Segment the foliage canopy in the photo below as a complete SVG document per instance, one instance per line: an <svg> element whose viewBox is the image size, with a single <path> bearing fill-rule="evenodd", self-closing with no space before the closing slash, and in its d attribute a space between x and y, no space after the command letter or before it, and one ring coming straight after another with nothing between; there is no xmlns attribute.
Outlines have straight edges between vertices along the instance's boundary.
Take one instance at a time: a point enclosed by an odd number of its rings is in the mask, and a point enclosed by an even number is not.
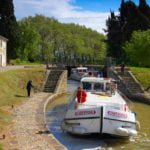
<svg viewBox="0 0 150 150"><path fill-rule="evenodd" d="M148 31L137 31L133 32L132 36L130 40L131 41L126 42L125 47L124 45L124 49L127 54L129 58L131 63L137 66L139 66L150 67L150 30L146 30Z"/></svg>
<svg viewBox="0 0 150 150"><path fill-rule="evenodd" d="M125 50L123 47L125 43L125 42L129 41L131 37L133 32L138 30L143 31L150 29L150 8L148 4L147 5L146 0L139 0L139 5L137 6L133 1L129 0L125 1L126 0L122 0L119 11L119 14L117 15L116 16L114 12L111 12L111 14L106 23L107 27L107 31L106 29L108 39L107 40L108 44L108 48L107 55L117 59L118 62L124 61L128 60L129 50L127 54ZM138 48L136 51L138 56L140 50ZM135 55L132 58L132 59L136 59L135 61L137 61L137 59ZM133 56L131 53L130 58L131 59L131 55ZM131 39L130 43L132 41Z"/></svg>
<svg viewBox="0 0 150 150"><path fill-rule="evenodd" d="M105 57L106 53L106 49L105 36L97 32L90 29L88 29L83 26L81 26L73 24L63 24L52 18L49 18L41 15L37 15L34 17L30 17L22 19L24 20L19 21L19 25L22 32L21 35L21 44L19 48L17 53L20 55L17 55L23 59L25 59L49 63L70 64L76 64L83 63L81 64L90 63L101 63ZM20 54L25 54L22 58Z"/></svg>
<svg viewBox="0 0 150 150"><path fill-rule="evenodd" d="M14 12L13 0L0 0L0 35L1 35L5 37L10 41L8 41L7 56L8 60L13 59L17 57L16 54L16 48L18 47L19 43L19 37L20 33Z"/></svg>

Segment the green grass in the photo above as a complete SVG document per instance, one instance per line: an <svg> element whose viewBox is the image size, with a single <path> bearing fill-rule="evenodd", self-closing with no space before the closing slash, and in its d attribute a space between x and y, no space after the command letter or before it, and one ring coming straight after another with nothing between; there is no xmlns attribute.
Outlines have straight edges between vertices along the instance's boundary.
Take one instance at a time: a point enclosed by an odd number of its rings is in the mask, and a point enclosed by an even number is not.
<svg viewBox="0 0 150 150"><path fill-rule="evenodd" d="M144 68L134 67L130 67L130 68L132 72L135 76L137 79L141 84L144 88L145 89L149 87L150 85L150 68Z"/></svg>
<svg viewBox="0 0 150 150"><path fill-rule="evenodd" d="M24 69L12 70L4 72L0 72L0 133L5 127L5 126L9 125L12 119L9 110L11 110L11 106L14 105L14 107L22 102L27 99L26 88L26 84L28 80L32 80L34 85L36 89L40 89L43 83L44 78L45 76L45 72L43 68L31 68L29 69Z"/></svg>
<svg viewBox="0 0 150 150"><path fill-rule="evenodd" d="M7 130L8 124L9 126L13 118L11 114L11 110L12 110L11 106L14 105L14 108L15 106L20 104L27 99L26 88L26 84L28 80L32 80L34 85L36 89L41 89L41 87L43 83L45 75L45 72L43 68L28 68L24 69L12 70L4 72L0 72L0 136L3 131ZM3 146L1 142L0 146L0 150L3 150Z"/></svg>
<svg viewBox="0 0 150 150"><path fill-rule="evenodd" d="M0 73L0 107L6 105L11 105L19 102L26 97L26 84L28 80L32 80L33 82L33 84L36 88L40 88L43 82L44 74L44 70L42 69L35 68L33 69L25 69L13 70L5 72Z"/></svg>
<svg viewBox="0 0 150 150"><path fill-rule="evenodd" d="M41 62L34 62L24 61L18 58L16 59L10 60L10 64L17 65L42 65Z"/></svg>
<svg viewBox="0 0 150 150"><path fill-rule="evenodd" d="M0 145L0 150L3 150L1 143Z"/></svg>

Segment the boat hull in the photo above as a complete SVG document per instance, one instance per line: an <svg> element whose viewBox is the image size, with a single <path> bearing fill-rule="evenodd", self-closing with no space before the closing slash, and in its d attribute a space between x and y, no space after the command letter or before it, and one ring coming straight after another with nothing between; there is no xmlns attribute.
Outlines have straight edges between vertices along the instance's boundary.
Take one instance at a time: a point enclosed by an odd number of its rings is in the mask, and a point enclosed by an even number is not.
<svg viewBox="0 0 150 150"><path fill-rule="evenodd" d="M72 110L68 110L67 114L62 125L62 129L67 132L75 134L80 134L80 135L96 133L103 134L110 134L115 136L124 137L128 137L137 135L137 126L134 113L128 112L124 112L119 110L115 110L109 107L102 107L104 106L101 107L86 109Z"/></svg>
<svg viewBox="0 0 150 150"><path fill-rule="evenodd" d="M70 77L71 80L80 81L81 79L83 77L77 74L71 74Z"/></svg>

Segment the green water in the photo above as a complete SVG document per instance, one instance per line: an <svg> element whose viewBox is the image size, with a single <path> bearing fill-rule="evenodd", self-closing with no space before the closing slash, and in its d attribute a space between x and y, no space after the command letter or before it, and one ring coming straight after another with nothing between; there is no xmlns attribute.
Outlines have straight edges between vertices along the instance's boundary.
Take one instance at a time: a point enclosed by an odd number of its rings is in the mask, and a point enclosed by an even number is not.
<svg viewBox="0 0 150 150"><path fill-rule="evenodd" d="M123 140L109 139L107 140L106 138L105 142L107 143L108 147L113 149L116 150L121 150L119 149L128 150L150 150L150 106L145 104L139 103L134 102L133 104L132 102L132 107L131 109L137 113L137 118L140 123L140 125L141 127L137 136L128 140Z"/></svg>

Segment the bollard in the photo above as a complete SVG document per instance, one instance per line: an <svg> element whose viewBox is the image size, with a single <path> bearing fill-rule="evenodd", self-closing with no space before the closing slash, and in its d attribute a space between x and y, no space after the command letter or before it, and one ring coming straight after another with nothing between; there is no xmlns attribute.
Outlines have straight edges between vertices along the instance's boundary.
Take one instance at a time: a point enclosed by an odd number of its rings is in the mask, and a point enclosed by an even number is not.
<svg viewBox="0 0 150 150"><path fill-rule="evenodd" d="M11 107L13 110L14 106L14 105L12 105Z"/></svg>
<svg viewBox="0 0 150 150"><path fill-rule="evenodd" d="M6 136L5 135L4 133L2 136L2 137L4 140Z"/></svg>

